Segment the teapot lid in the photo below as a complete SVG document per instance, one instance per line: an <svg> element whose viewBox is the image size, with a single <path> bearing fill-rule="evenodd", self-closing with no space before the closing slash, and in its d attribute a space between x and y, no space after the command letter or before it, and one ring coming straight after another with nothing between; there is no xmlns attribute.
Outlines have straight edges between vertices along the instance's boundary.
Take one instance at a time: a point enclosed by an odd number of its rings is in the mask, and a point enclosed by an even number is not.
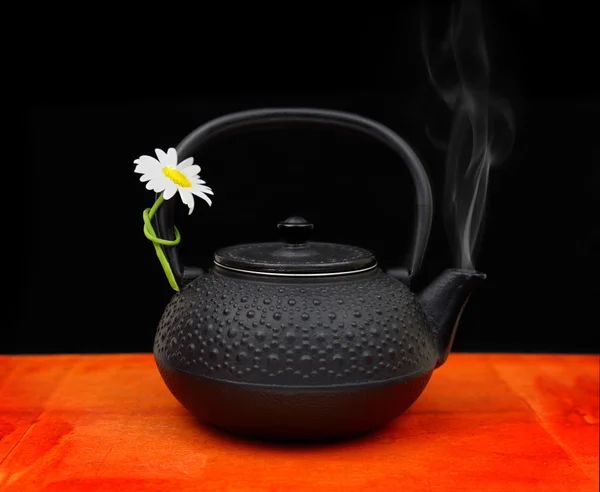
<svg viewBox="0 0 600 492"><path fill-rule="evenodd" d="M283 232L283 242L275 242L237 245L221 248L214 253L214 262L216 266L235 272L275 276L298 276L314 277L350 274L364 272L375 268L377 264L374 254L370 250L348 245L307 241L310 233L314 226L301 217L294 216L278 224L278 228Z"/></svg>

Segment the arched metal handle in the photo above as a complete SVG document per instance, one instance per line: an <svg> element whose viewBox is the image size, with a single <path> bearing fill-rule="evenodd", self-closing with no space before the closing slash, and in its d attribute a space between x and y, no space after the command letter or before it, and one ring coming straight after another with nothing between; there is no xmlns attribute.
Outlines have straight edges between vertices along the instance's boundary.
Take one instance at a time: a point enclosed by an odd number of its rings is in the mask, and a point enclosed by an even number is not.
<svg viewBox="0 0 600 492"><path fill-rule="evenodd" d="M307 108L266 108L233 113L212 120L196 129L183 139L177 147L178 157L182 160L193 155L201 148L219 137L243 130L261 127L277 127L296 124L333 127L352 131L374 139L386 145L402 158L408 167L414 182L416 207L414 237L403 268L391 269L390 274L407 281L418 272L424 256L431 228L433 208L432 192L428 176L419 159L410 146L398 135L387 127L373 120L355 114L334 110ZM155 217L158 236L168 239L174 239L174 209L176 200L167 200L159 209ZM178 284L181 285L197 276L202 270L182 266L176 246L164 247L165 253Z"/></svg>

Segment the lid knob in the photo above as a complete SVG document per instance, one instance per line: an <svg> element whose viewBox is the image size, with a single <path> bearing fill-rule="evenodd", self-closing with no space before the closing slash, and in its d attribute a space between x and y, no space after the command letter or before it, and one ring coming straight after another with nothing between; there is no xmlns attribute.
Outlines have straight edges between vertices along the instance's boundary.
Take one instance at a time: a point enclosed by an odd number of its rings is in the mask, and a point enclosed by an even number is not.
<svg viewBox="0 0 600 492"><path fill-rule="evenodd" d="M283 221L278 223L278 229L282 232L283 240L288 244L301 244L307 241L314 226L303 218L298 216L293 216Z"/></svg>

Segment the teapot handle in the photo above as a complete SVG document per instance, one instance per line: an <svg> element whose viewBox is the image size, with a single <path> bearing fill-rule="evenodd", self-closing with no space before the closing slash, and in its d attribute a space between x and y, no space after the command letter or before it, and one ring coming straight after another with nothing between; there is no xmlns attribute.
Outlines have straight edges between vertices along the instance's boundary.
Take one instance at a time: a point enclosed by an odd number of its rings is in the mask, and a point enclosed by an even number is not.
<svg viewBox="0 0 600 492"><path fill-rule="evenodd" d="M250 128L299 124L334 127L353 131L372 138L388 146L402 158L408 167L414 182L416 208L414 238L406 259L404 267L389 269L389 274L407 283L418 271L422 263L429 237L432 222L433 204L431 188L427 174L419 159L410 146L398 135L387 127L373 120L354 114L335 110L304 108L265 108L232 113L212 120L201 126L186 136L177 146L179 160L189 157L218 137ZM175 239L174 224L175 200L166 200L154 216L158 236L167 239ZM184 285L202 273L202 269L184 267L180 260L176 246L163 247L178 285Z"/></svg>

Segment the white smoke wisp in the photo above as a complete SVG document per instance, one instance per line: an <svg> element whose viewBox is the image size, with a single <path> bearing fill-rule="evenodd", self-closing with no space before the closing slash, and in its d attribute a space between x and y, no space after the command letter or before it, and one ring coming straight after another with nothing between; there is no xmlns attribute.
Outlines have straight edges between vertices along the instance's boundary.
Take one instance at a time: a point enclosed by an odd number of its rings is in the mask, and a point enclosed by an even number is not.
<svg viewBox="0 0 600 492"><path fill-rule="evenodd" d="M475 0L463 0L458 7L453 6L446 38L435 53L430 49L427 32L424 25L421 45L430 81L438 94L452 112L453 120L448 142L445 148L444 219L454 250L454 266L467 269L474 269L474 254L480 238L486 205L490 171L493 165L505 160L512 148L514 136L514 120L512 111L507 101L490 96L490 69L479 2Z"/></svg>

